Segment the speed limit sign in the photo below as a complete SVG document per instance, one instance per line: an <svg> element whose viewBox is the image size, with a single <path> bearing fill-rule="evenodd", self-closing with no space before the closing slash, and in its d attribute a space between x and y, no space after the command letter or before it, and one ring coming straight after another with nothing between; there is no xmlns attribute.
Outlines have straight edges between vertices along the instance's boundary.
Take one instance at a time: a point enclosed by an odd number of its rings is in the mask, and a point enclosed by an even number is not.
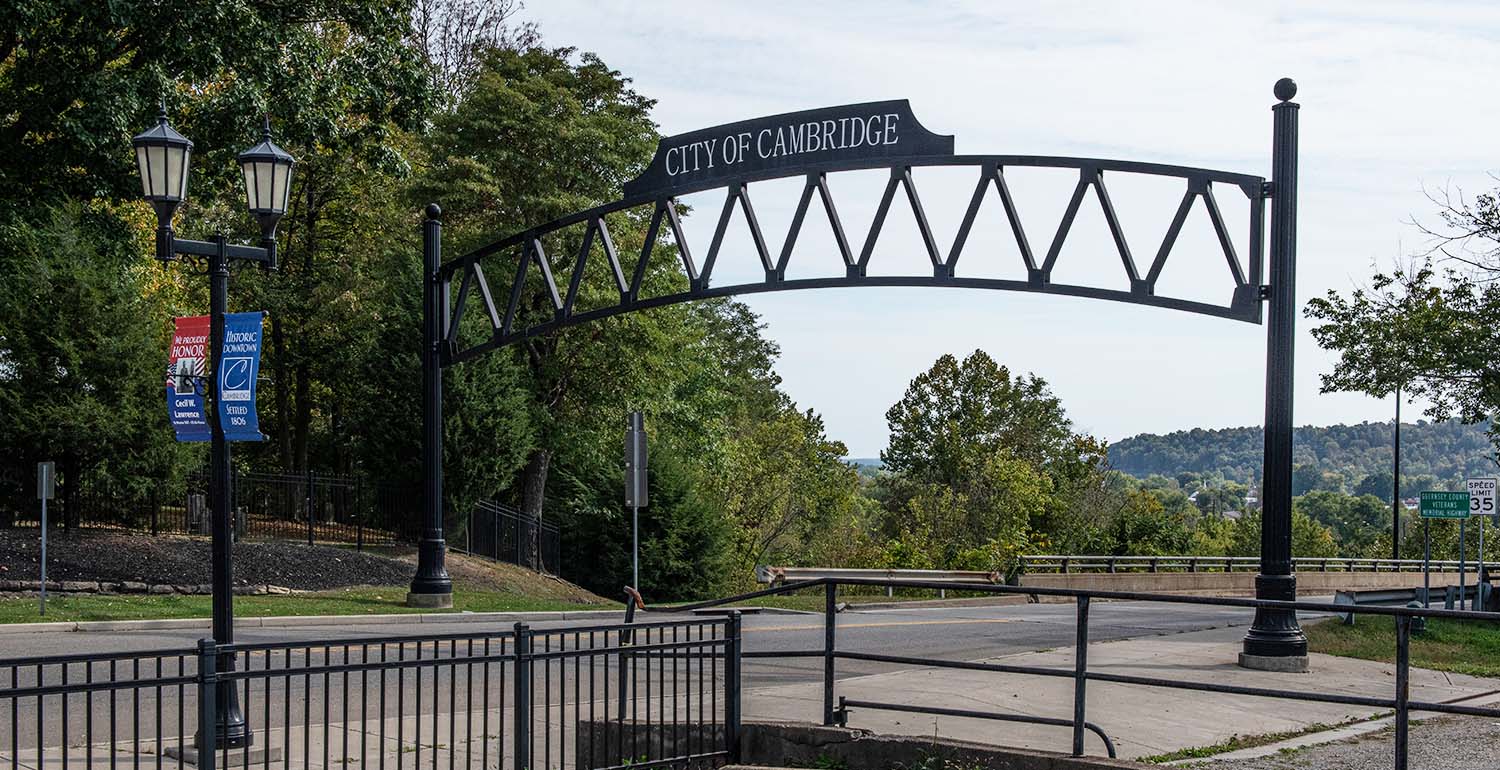
<svg viewBox="0 0 1500 770"><path fill-rule="evenodd" d="M1469 478L1466 483L1470 499L1470 512L1472 516L1493 516L1497 513L1496 500L1497 478Z"/></svg>

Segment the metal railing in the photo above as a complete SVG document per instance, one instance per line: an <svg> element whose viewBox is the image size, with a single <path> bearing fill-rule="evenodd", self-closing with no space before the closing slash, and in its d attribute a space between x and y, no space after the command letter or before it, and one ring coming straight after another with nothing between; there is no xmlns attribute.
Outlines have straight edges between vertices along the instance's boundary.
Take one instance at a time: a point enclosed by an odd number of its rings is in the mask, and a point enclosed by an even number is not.
<svg viewBox="0 0 1500 770"><path fill-rule="evenodd" d="M1024 574L1062 574L1096 572L1259 572L1259 557L1194 556L1033 555L1020 556L1020 571ZM1424 563L1421 559L1313 558L1293 558L1294 569L1298 572L1422 572ZM1461 566L1458 560L1432 560L1429 565L1432 572L1457 572ZM1480 566L1474 560L1465 564L1466 570L1477 571ZM1491 571L1500 564L1489 562L1485 567Z"/></svg>
<svg viewBox="0 0 1500 770"><path fill-rule="evenodd" d="M1409 715L1414 711L1500 718L1500 709L1410 699L1410 637L1414 618L1500 622L1500 613L1379 606L1353 606L1301 601L1284 601L1223 597L1207 597L1115 591L993 585L967 585L964 590L977 593L1035 595L1072 599L1075 605L1074 663L1070 668L952 660L921 656L862 652L840 649L837 644L838 590L842 587L876 587L941 591L951 585L926 581L823 578L781 585L733 597L665 608L669 612L690 612L758 598L820 588L824 595L824 643L821 649L744 652L744 658L821 658L823 662L823 723L846 725L851 709L866 708L1065 726L1072 729L1072 755L1083 756L1086 732L1095 732L1103 741L1108 756L1116 754L1104 728L1086 719L1086 690L1090 682L1210 692L1230 695L1358 706L1395 711L1394 768L1407 770ZM1088 663L1089 609L1094 600L1147 602L1336 614L1350 613L1393 617L1396 625L1394 695L1389 698L1292 689L1231 685L1216 681L1183 680L1091 670ZM836 694L836 669L838 660L853 660L922 667L1072 679L1072 719L1037 718L1030 715L1001 712L978 712L896 703L842 700Z"/></svg>
<svg viewBox="0 0 1500 770"><path fill-rule="evenodd" d="M545 521L537 522L516 510L490 501L482 501L475 506L468 520L463 535L462 550L470 554L519 565L550 574L560 574L560 533L556 525ZM450 540L450 548L458 545Z"/></svg>
<svg viewBox="0 0 1500 770"><path fill-rule="evenodd" d="M194 649L0 659L0 767L43 769L78 766L161 770L189 760L201 770L352 766L384 769L561 770L658 766L701 767L733 761L738 743L740 620L737 612L728 617L542 629L519 623L508 631L321 641L219 645L205 639ZM227 710L241 714L252 738L248 750L230 747L215 737L216 725Z"/></svg>

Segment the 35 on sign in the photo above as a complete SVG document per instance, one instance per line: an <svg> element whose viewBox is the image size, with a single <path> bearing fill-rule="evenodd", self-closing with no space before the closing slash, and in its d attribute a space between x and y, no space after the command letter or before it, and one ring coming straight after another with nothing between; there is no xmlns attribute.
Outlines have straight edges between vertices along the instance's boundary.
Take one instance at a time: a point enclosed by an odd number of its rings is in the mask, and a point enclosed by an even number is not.
<svg viewBox="0 0 1500 770"><path fill-rule="evenodd" d="M1470 502L1470 512L1474 515L1494 515L1496 511L1497 478L1471 478L1466 481Z"/></svg>

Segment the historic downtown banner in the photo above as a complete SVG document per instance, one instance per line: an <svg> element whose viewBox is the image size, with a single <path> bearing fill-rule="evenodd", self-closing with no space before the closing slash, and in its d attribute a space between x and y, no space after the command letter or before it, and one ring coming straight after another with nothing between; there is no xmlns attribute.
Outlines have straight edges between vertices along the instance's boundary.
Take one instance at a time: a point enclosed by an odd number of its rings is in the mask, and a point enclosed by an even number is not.
<svg viewBox="0 0 1500 770"><path fill-rule="evenodd" d="M217 409L226 440L233 441L260 441L264 439L258 428L255 398L260 359L264 312L241 313L225 313L224 318L224 338L218 366L216 370L219 384Z"/></svg>
<svg viewBox="0 0 1500 770"><path fill-rule="evenodd" d="M205 358L210 330L209 316L176 317L174 334L169 351L166 385L166 393L169 418L179 441L209 441L212 435L205 410L204 389Z"/></svg>

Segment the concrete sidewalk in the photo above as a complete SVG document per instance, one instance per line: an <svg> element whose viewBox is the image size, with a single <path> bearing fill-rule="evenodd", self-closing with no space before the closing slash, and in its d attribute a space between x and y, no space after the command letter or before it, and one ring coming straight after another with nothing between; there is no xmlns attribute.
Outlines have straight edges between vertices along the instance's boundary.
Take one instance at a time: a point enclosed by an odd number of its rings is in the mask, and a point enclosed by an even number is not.
<svg viewBox="0 0 1500 770"><path fill-rule="evenodd" d="M1086 717L1110 735L1122 758L1136 758L1220 743L1236 736L1301 730L1317 724L1330 724L1376 716L1382 709L1171 689L1089 682ZM1174 635L1090 644L1089 671L1188 681L1389 698L1394 698L1394 665L1314 654L1309 674L1281 674L1241 669L1235 664L1244 628L1222 628ZM944 669L912 669L840 680L835 693L853 699L1072 719L1072 683L1071 679ZM1065 752L1072 748L1069 728L860 709L852 711L848 725L884 733L940 736L986 743ZM820 721L822 705L822 684L795 684L747 690L745 718ZM1500 692L1500 680L1412 669L1412 700L1453 701ZM1071 648L991 658L1006 664L1071 669L1074 657ZM1087 734L1085 751L1100 756L1105 750L1095 735Z"/></svg>

